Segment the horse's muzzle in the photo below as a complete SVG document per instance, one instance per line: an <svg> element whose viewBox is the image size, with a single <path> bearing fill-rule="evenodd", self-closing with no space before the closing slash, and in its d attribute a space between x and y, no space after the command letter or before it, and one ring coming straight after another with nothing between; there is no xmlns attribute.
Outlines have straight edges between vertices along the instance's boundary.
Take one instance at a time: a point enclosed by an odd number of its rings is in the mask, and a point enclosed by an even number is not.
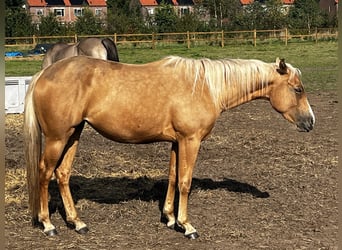
<svg viewBox="0 0 342 250"><path fill-rule="evenodd" d="M298 120L297 124L296 124L299 131L302 132L307 132L311 131L314 127L315 120L314 117L310 116L308 117L302 118Z"/></svg>

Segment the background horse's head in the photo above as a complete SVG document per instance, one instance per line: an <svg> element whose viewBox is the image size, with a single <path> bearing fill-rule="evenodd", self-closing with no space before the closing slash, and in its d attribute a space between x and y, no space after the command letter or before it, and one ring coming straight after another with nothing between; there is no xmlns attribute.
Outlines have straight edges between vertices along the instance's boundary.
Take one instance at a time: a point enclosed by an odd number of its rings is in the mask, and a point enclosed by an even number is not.
<svg viewBox="0 0 342 250"><path fill-rule="evenodd" d="M290 65L286 65L284 59L277 59L276 64L278 74L273 83L269 95L270 101L272 106L279 112L289 121L297 125L300 131L309 131L313 129L315 121L314 115L309 103L302 83L300 77L300 71L294 68Z"/></svg>

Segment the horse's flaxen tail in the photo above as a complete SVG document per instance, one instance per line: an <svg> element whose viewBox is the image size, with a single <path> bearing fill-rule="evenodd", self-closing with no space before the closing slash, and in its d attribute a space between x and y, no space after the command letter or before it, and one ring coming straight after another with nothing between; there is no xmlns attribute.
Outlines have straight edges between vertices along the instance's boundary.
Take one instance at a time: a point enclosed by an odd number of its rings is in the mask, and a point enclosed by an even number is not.
<svg viewBox="0 0 342 250"><path fill-rule="evenodd" d="M101 40L102 43L106 49L107 51L107 60L115 61L119 62L119 58L116 45L115 44L111 39L107 38Z"/></svg>
<svg viewBox="0 0 342 250"><path fill-rule="evenodd" d="M25 159L27 170L27 179L29 199L29 208L31 212L32 218L32 223L37 218L39 210L40 203L39 194L39 162L41 154L42 146L42 138L41 129L35 113L33 95L33 91L35 87L37 80L40 76L44 70L42 70L33 76L28 90L26 94L25 100L24 121L24 139L25 155Z"/></svg>

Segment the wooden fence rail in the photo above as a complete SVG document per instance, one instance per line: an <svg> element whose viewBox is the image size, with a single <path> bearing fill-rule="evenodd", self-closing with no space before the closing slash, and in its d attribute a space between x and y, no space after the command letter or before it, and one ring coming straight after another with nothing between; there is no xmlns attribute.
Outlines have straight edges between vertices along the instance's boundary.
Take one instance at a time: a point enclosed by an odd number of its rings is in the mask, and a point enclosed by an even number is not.
<svg viewBox="0 0 342 250"><path fill-rule="evenodd" d="M100 35L83 35L55 36L35 36L35 35L27 37L5 37L5 47L24 46L32 47L40 43L54 43L62 41L69 43L75 43L81 39L87 37L109 37L113 39L116 44L124 46L125 45L133 45L146 44L153 48L160 44L169 44L178 43L185 44L189 48L201 44L211 44L223 47L227 44L239 42L250 43L255 47L259 43L274 41L279 41L287 45L288 42L300 40L308 40L317 42L321 40L332 39L337 39L338 35L337 29L325 29L303 30L290 30L286 29L270 30L235 31L196 32L162 33L136 34L122 34Z"/></svg>

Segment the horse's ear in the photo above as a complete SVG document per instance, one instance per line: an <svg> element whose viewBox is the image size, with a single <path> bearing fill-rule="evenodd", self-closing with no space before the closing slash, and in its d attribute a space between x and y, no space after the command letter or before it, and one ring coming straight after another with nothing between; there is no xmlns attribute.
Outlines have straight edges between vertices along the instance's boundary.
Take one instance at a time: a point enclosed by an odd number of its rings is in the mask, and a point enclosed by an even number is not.
<svg viewBox="0 0 342 250"><path fill-rule="evenodd" d="M285 63L285 59L281 59L277 58L276 61L276 65L278 66L277 71L279 74L284 75L282 74L286 74L288 73L286 64Z"/></svg>

